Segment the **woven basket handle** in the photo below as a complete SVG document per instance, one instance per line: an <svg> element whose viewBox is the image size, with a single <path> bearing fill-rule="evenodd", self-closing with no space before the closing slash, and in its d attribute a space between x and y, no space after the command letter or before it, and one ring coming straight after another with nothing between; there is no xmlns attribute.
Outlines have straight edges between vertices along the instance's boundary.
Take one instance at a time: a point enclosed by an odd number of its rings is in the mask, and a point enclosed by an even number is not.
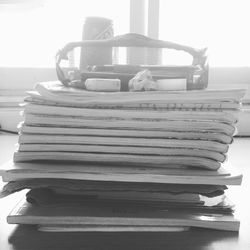
<svg viewBox="0 0 250 250"><path fill-rule="evenodd" d="M114 37L110 39L102 40L86 40L77 42L73 42L69 43L57 53L56 58L56 69L58 78L64 85L68 85L70 81L69 79L66 79L60 65L61 60L68 60L67 56L68 52L78 47L135 47L158 48L165 48L179 50L189 53L193 58L192 66L199 65L202 69L206 66L207 62L206 49L197 49L187 46L171 42L153 39L142 35L133 33L123 35Z"/></svg>

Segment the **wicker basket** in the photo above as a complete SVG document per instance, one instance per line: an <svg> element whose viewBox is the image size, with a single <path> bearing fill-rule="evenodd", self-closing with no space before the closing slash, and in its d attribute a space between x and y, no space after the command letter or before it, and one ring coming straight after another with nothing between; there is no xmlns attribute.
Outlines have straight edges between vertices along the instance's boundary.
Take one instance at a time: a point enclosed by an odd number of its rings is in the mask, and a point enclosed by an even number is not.
<svg viewBox="0 0 250 250"><path fill-rule="evenodd" d="M122 83L122 91L128 91L128 81L136 74L131 73L103 72L99 72L95 70L90 72L84 71L80 73L80 79L67 78L60 65L61 60L67 60L67 53L77 47L91 48L93 50L94 47L98 48L105 47L134 47L157 48L164 48L178 50L185 52L191 55L193 59L191 65L185 66L169 66L159 65L159 67L164 74L153 76L157 79L168 78L174 78L179 76L187 78L187 90L200 89L205 89L208 84L208 66L207 49L198 49L187 46L165 41L152 39L142 35L131 33L120 36L118 36L105 40L86 40L78 42L73 42L69 43L57 53L56 60L56 68L58 79L66 86L84 86L84 83L87 78L94 78L98 77L103 78L120 78ZM72 84L76 81L78 81L77 85Z"/></svg>

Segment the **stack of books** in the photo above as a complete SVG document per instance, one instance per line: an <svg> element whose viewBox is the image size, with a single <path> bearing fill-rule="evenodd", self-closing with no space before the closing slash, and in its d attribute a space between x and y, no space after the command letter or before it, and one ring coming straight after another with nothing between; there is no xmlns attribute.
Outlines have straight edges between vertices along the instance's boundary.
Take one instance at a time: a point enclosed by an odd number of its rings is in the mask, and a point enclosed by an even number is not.
<svg viewBox="0 0 250 250"><path fill-rule="evenodd" d="M6 184L2 191L3 196L26 188L30 190L26 196L8 216L8 223L27 224L37 224L40 230L49 231L182 231L192 227L198 227L237 231L239 227L239 221L233 216L234 206L224 195L228 185L241 185L242 175L234 172L224 163L229 146L232 142L236 129L237 116L245 90L240 89L228 90L124 92L105 93L101 92L93 92L65 87L59 82L38 83L34 90L29 92L24 108L24 122L20 127L18 148L14 155L14 161L3 166L1 173Z"/></svg>

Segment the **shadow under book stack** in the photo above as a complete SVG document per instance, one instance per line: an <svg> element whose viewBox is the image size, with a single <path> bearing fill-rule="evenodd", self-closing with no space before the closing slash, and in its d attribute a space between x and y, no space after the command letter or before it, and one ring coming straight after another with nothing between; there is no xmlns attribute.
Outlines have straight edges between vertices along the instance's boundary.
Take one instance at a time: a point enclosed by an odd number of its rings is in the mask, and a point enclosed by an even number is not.
<svg viewBox="0 0 250 250"><path fill-rule="evenodd" d="M16 206L7 218L9 223L38 225L38 229L44 231L182 231L192 227L206 228L235 231L239 231L239 221L233 216L234 206L227 198L224 193L228 185L241 185L242 174L236 174L224 163L229 146L232 142L241 100L245 91L240 89L234 90L220 90L127 92L103 93L68 88L57 82L38 83L25 100L24 113L24 123L20 126L19 146L14 155L14 161L5 165L1 173L6 184L1 195L7 195L26 188L29 189L24 200Z"/></svg>

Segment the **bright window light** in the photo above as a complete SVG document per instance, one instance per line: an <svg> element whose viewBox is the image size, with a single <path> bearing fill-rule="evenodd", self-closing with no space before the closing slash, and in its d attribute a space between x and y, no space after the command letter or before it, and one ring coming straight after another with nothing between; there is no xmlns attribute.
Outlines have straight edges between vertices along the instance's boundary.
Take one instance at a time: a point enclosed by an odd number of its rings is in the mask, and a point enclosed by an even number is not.
<svg viewBox="0 0 250 250"><path fill-rule="evenodd" d="M61 0L43 0L42 3L35 5L30 1L19 4L4 5L0 6L0 28L1 32L0 51L0 67L54 67L54 58L57 51L69 42L81 40L84 21L87 16L96 16L105 17L113 20L115 35L128 33L129 29L129 0L118 1L116 0Z"/></svg>
<svg viewBox="0 0 250 250"><path fill-rule="evenodd" d="M169 0L160 0L160 39L179 43L199 48L208 47L209 63L212 66L249 66L250 62L249 58L250 52L250 44L249 27L250 23L249 6L249 0L177 0L173 1ZM163 61L168 59L172 61L176 58L174 54L166 55L163 55ZM190 58L187 57L183 58L183 62L187 62Z"/></svg>

